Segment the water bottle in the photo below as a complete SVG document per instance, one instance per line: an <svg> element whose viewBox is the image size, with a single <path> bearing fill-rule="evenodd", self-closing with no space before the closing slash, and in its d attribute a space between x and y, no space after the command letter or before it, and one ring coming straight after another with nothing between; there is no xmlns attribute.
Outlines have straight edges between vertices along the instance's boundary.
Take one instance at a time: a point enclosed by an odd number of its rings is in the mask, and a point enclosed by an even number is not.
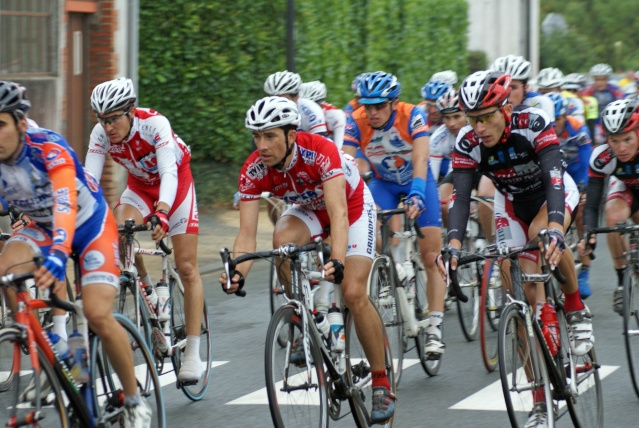
<svg viewBox="0 0 639 428"><path fill-rule="evenodd" d="M314 306L317 311L325 315L328 311L331 299L330 294L334 285L330 281L321 280L319 283L319 289L314 292Z"/></svg>
<svg viewBox="0 0 639 428"><path fill-rule="evenodd" d="M157 313L157 310L158 296L155 290L155 287L142 283L142 287L144 288L147 299L150 304L153 313Z"/></svg>
<svg viewBox="0 0 639 428"><path fill-rule="evenodd" d="M156 292L158 297L158 307L157 311L158 315L158 321L162 322L170 320L170 297L168 285L162 281L157 284L156 288Z"/></svg>
<svg viewBox="0 0 639 428"><path fill-rule="evenodd" d="M89 375L87 350L84 337L76 329L69 337L68 343L70 352L73 356L73 364L71 368L71 373L77 383L82 384L88 382L90 377Z"/></svg>
<svg viewBox="0 0 639 428"><path fill-rule="evenodd" d="M549 349L552 356L556 355L560 346L560 332L555 308L548 302L542 306L540 318L543 324L542 328L542 332Z"/></svg>
<svg viewBox="0 0 639 428"><path fill-rule="evenodd" d="M330 325L331 331L331 347L332 351L343 351L345 348L344 319L340 309L336 305L334 302L328 312L328 320Z"/></svg>
<svg viewBox="0 0 639 428"><path fill-rule="evenodd" d="M322 334L326 340L330 340L331 326L329 322L322 312L314 311L314 315L316 324L319 330Z"/></svg>
<svg viewBox="0 0 639 428"><path fill-rule="evenodd" d="M49 331L47 334L52 345L53 349L58 356L66 365L69 371L73 365L73 357L71 353L68 345L66 341L62 339L59 335Z"/></svg>
<svg viewBox="0 0 639 428"><path fill-rule="evenodd" d="M68 344L74 362L70 369L73 376L77 383L82 384L88 382L90 377L88 363L88 325L83 313L82 301L80 298L76 300L76 304L79 308L80 312L77 317L77 329L73 331L69 337Z"/></svg>

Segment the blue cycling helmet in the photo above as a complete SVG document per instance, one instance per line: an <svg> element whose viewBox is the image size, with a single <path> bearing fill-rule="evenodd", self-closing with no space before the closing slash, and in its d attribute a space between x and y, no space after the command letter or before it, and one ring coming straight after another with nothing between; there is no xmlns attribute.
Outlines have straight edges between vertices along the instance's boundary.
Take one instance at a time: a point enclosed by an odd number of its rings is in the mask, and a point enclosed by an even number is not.
<svg viewBox="0 0 639 428"><path fill-rule="evenodd" d="M452 89L454 89L448 83L441 81L430 81L424 85L421 90L421 95L424 100L431 101L435 102L441 96Z"/></svg>
<svg viewBox="0 0 639 428"><path fill-rule="evenodd" d="M389 100L394 100L398 98L400 94L400 85L395 76L389 73L380 71L365 74L358 83L357 90L360 104L379 104Z"/></svg>
<svg viewBox="0 0 639 428"><path fill-rule="evenodd" d="M567 115L568 105L567 99L560 93L556 92L551 92L544 95L552 100L555 108L555 117L558 117L562 115Z"/></svg>

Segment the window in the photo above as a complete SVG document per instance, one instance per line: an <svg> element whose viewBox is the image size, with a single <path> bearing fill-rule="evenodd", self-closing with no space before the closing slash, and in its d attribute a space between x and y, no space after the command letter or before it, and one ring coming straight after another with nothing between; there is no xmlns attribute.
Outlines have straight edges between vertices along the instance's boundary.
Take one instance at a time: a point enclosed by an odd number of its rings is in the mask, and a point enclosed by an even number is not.
<svg viewBox="0 0 639 428"><path fill-rule="evenodd" d="M14 75L26 77L33 76L50 76L56 74L57 52L58 48L57 15L59 0L0 0L0 63L0 75Z"/></svg>

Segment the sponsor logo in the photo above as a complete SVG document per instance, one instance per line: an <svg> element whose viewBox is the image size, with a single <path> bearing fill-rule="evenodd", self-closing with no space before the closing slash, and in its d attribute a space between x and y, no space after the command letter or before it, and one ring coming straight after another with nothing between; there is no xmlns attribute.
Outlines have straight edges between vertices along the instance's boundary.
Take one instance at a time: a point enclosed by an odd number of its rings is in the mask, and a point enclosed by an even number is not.
<svg viewBox="0 0 639 428"><path fill-rule="evenodd" d="M54 233L54 237L53 242L55 244L62 244L67 240L68 236L65 229L61 228L57 228Z"/></svg>
<svg viewBox="0 0 639 428"><path fill-rule="evenodd" d="M61 165L66 163L66 159L62 158L59 158L49 163L49 168L55 167L56 166Z"/></svg>
<svg viewBox="0 0 639 428"><path fill-rule="evenodd" d="M87 186L92 192L97 192L99 189L99 185L97 181L91 174L86 171L84 173Z"/></svg>
<svg viewBox="0 0 639 428"><path fill-rule="evenodd" d="M316 157L318 157L317 152L306 149L302 147L299 147L300 155L304 163L311 165L315 164Z"/></svg>
<svg viewBox="0 0 639 428"><path fill-rule="evenodd" d="M55 149L51 149L47 155L46 158L47 161L51 161L58 157L61 153L62 152L58 149L54 148Z"/></svg>
<svg viewBox="0 0 639 428"><path fill-rule="evenodd" d="M563 185L562 174L563 173L556 168L552 168L554 169L550 171L551 183L554 188L560 190Z"/></svg>
<svg viewBox="0 0 639 428"><path fill-rule="evenodd" d="M71 206L69 197L68 188L63 188L56 190L54 195L55 201L57 205L56 211L67 214L71 214Z"/></svg>
<svg viewBox="0 0 639 428"><path fill-rule="evenodd" d="M248 167L246 171L246 175L253 180L260 180L265 176L267 172L267 168L262 162L258 160L258 161L251 163Z"/></svg>
<svg viewBox="0 0 639 428"><path fill-rule="evenodd" d="M30 228L23 228L19 233L39 242L44 242L45 240L45 235L40 231L36 229Z"/></svg>
<svg viewBox="0 0 639 428"><path fill-rule="evenodd" d="M104 255L100 251L94 250L90 250L84 257L82 261L84 269L88 271L97 269L104 265L106 260Z"/></svg>
<svg viewBox="0 0 639 428"><path fill-rule="evenodd" d="M105 273L92 272L82 276L82 280L81 281L83 285L101 283L115 285L117 286L119 283L119 278L114 275Z"/></svg>

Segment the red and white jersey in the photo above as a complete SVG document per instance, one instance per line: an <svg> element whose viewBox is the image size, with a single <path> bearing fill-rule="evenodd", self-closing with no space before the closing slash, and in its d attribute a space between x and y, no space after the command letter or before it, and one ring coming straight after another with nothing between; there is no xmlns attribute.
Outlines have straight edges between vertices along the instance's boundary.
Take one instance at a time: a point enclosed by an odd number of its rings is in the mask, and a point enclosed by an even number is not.
<svg viewBox="0 0 639 428"><path fill-rule="evenodd" d="M331 104L323 101L319 106L323 109L325 116L329 139L330 137L340 150L343 144L346 121L346 115L344 111Z"/></svg>
<svg viewBox="0 0 639 428"><path fill-rule="evenodd" d="M298 204L312 211L326 211L323 183L336 177L344 175L346 182L346 196L348 207L349 222L351 223L360 217L363 209L365 185L359 174L353 158L341 152L332 142L321 136L299 131L292 153L292 159L287 169L282 171L272 167L268 167L262 163L258 150L252 153L242 167L239 180L239 188L241 200L247 201L260 199L262 192L271 192L276 197L292 204Z"/></svg>
<svg viewBox="0 0 639 428"><path fill-rule="evenodd" d="M106 154L109 153L114 161L126 168L129 174L129 180L133 179L149 186L160 186L160 200L171 205L175 197L178 172L188 168L191 156L189 148L173 131L167 118L152 109L136 108L129 136L119 143L111 143L102 125L96 124L91 134L85 167L98 181L101 176Z"/></svg>
<svg viewBox="0 0 639 428"><path fill-rule="evenodd" d="M315 102L311 100L303 98L298 98L297 104L301 119L300 130L316 134L325 134L327 131L326 120L323 109Z"/></svg>

